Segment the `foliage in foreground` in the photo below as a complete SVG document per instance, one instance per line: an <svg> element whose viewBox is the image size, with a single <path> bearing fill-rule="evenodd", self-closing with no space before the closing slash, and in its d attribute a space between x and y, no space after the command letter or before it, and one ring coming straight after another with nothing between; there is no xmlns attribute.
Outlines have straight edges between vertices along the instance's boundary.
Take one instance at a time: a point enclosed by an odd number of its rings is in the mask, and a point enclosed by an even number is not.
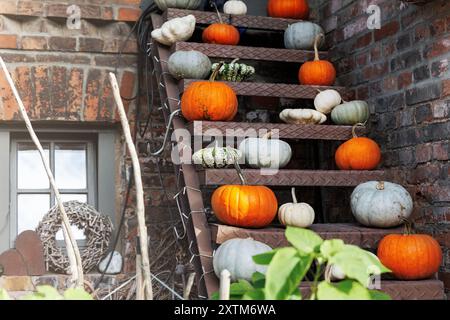
<svg viewBox="0 0 450 320"><path fill-rule="evenodd" d="M230 299L235 300L299 300L307 298L301 296L300 285L309 271L314 272L314 278L312 282L310 300L390 300L389 295L377 290L371 290L367 288L374 277L390 271L379 260L375 255L356 246L344 244L341 239L324 240L312 230L292 227L286 227L286 237L292 246L273 250L253 257L255 263L268 266L266 274L254 273L251 282L244 280L231 284L230 293ZM325 280L319 281L327 265L333 265L339 267L346 276L345 280L335 283ZM218 293L213 295L213 299L218 299ZM315 264L315 270L311 268Z"/></svg>
<svg viewBox="0 0 450 320"><path fill-rule="evenodd" d="M65 291L62 296L55 288L47 285L42 286L36 286L36 292L31 293L20 298L20 300L93 300L92 296L88 293L82 288L70 288ZM0 288L0 300L11 300L6 290Z"/></svg>

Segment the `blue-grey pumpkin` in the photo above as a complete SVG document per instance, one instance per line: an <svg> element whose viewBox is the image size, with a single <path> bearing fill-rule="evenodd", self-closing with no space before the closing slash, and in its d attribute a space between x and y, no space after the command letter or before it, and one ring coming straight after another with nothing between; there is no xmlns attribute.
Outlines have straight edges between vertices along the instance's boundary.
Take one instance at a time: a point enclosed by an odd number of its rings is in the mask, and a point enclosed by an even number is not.
<svg viewBox="0 0 450 320"><path fill-rule="evenodd" d="M202 2L202 0L155 0L156 5L162 10L166 10L168 8L191 9L194 10L194 9L198 9Z"/></svg>
<svg viewBox="0 0 450 320"><path fill-rule="evenodd" d="M192 50L190 51L177 51L171 55L168 61L168 68L170 73L177 79L205 79L210 73L212 64L209 58L204 54L198 51Z"/></svg>
<svg viewBox="0 0 450 320"><path fill-rule="evenodd" d="M360 123L364 123L368 120L370 113L369 109L369 105L364 101L356 100L354 101L346 102L342 104L337 106L332 110L331 114L331 118L334 123L340 125L354 125Z"/></svg>
<svg viewBox="0 0 450 320"><path fill-rule="evenodd" d="M314 41L318 34L324 33L323 29L318 25L314 23L306 21L301 21L290 25L289 25L284 34L284 41L286 49L294 49L309 50L314 48ZM322 47L325 40L321 39L318 44L318 48Z"/></svg>

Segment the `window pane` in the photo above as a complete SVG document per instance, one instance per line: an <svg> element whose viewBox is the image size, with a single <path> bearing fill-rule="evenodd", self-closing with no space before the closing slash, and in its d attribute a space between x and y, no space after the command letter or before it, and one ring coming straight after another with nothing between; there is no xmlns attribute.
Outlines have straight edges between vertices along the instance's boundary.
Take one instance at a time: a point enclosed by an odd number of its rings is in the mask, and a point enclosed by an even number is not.
<svg viewBox="0 0 450 320"><path fill-rule="evenodd" d="M39 153L34 145L30 143L18 143L17 169L18 181L17 181L19 189L49 189L49 182L43 165L40 157ZM42 144L46 155L47 161L49 158L49 145Z"/></svg>
<svg viewBox="0 0 450 320"><path fill-rule="evenodd" d="M85 194L61 194L61 198L63 202L71 201L72 200L76 200L85 203L87 203L87 195ZM72 226L71 228L73 233L76 240L84 240L85 238L84 232L76 226ZM62 229L56 233L56 240L64 240ZM56 204L56 200L55 198L55 202Z"/></svg>
<svg viewBox="0 0 450 320"><path fill-rule="evenodd" d="M17 198L18 204L17 206L18 212L17 224L18 232L19 233L26 230L35 230L44 215L49 211L50 207L50 194L19 194Z"/></svg>
<svg viewBox="0 0 450 320"><path fill-rule="evenodd" d="M55 171L57 186L63 189L87 189L87 181L86 176L87 166L86 161L87 145L83 143L59 143L55 145Z"/></svg>

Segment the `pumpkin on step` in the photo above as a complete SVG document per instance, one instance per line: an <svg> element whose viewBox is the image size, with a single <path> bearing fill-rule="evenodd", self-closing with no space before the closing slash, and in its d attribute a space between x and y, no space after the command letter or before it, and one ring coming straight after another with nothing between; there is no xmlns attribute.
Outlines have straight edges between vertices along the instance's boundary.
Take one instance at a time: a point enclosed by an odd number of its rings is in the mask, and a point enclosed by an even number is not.
<svg viewBox="0 0 450 320"><path fill-rule="evenodd" d="M226 1L223 7L223 11L225 14L236 15L245 15L247 12L247 6L244 1L236 0L229 0L227 1Z"/></svg>
<svg viewBox="0 0 450 320"><path fill-rule="evenodd" d="M342 100L341 96L339 92L333 89L328 89L323 91L322 91L315 97L314 102L315 109L320 112L326 115L331 113L334 108L340 104L341 104Z"/></svg>
<svg viewBox="0 0 450 320"><path fill-rule="evenodd" d="M246 185L245 179L236 161L235 165L242 185L224 185L215 190L211 199L211 205L215 215L219 221L226 224L239 227L256 228L261 228L270 224L277 214L278 204L276 197L272 190L265 186L252 186Z"/></svg>
<svg viewBox="0 0 450 320"><path fill-rule="evenodd" d="M217 144L213 147L206 148L198 151L193 154L192 159L194 164L199 164L206 168L222 168L233 164L238 161L242 158L242 154L239 150L229 147L219 147Z"/></svg>
<svg viewBox="0 0 450 320"><path fill-rule="evenodd" d="M215 8L219 19L219 23L214 23L209 26L203 31L202 35L202 39L204 43L216 44L229 45L237 45L240 40L240 35L238 30L233 26L229 24L223 22L222 18L214 2L213 3Z"/></svg>
<svg viewBox="0 0 450 320"><path fill-rule="evenodd" d="M324 33L324 30L318 25L314 23L307 21L302 21L289 25L284 34L284 44L287 49L310 50L314 48L314 45L317 35ZM320 38L317 45L319 49L321 48L324 43L324 39Z"/></svg>
<svg viewBox="0 0 450 320"><path fill-rule="evenodd" d="M314 44L315 56L314 61L310 61L306 62L300 67L298 76L300 84L305 85L330 86L334 84L336 77L336 71L332 63L326 60L320 60L319 56L318 47L318 41L325 36L323 34L319 34L316 38Z"/></svg>
<svg viewBox="0 0 450 320"><path fill-rule="evenodd" d="M156 5L157 5L160 10L164 11L168 8L172 8L187 9L193 10L198 9L202 2L202 0L155 0Z"/></svg>
<svg viewBox="0 0 450 320"><path fill-rule="evenodd" d="M233 119L237 113L238 103L237 97L233 89L224 83L214 81L220 69L220 65L211 76L209 81L198 81L191 83L182 96L181 101L181 108L183 116L189 121L201 120L222 121L229 121Z"/></svg>
<svg viewBox="0 0 450 320"><path fill-rule="evenodd" d="M268 14L270 17L281 18L300 19L304 19L302 20L308 19L309 15L309 6L307 0L269 0L267 7Z"/></svg>
<svg viewBox="0 0 450 320"><path fill-rule="evenodd" d="M315 110L311 109L286 109L281 112L279 116L282 121L289 124L321 124L327 121L327 117L323 114Z"/></svg>
<svg viewBox="0 0 450 320"><path fill-rule="evenodd" d="M279 208L278 213L278 217L282 225L306 228L312 225L314 221L315 215L314 209L310 205L306 203L298 203L295 193L295 189L294 186L291 190L293 201L293 203L288 203L284 204Z"/></svg>
<svg viewBox="0 0 450 320"><path fill-rule="evenodd" d="M206 55L201 52L193 50L188 51L178 51L173 53L169 58L167 63L170 74L177 79L205 79L210 75L211 71L211 63L210 59Z"/></svg>
<svg viewBox="0 0 450 320"><path fill-rule="evenodd" d="M254 168L279 169L286 166L289 162L292 156L292 150L289 144L281 140L271 138L271 133L269 133L260 138L248 138L243 140L240 144L238 149L242 152L248 165Z"/></svg>
<svg viewBox="0 0 450 320"><path fill-rule="evenodd" d="M403 223L405 219L409 218L413 209L413 201L408 191L400 185L394 183L379 181L370 181L359 185L355 188L351 195L351 211L358 222L368 227L385 228L395 227Z"/></svg>
<svg viewBox="0 0 450 320"><path fill-rule="evenodd" d="M340 125L354 125L358 123L365 123L369 118L369 106L366 101L354 100L356 101L345 102L342 104L338 105L332 110L331 114L331 118L334 123Z"/></svg>
<svg viewBox="0 0 450 320"><path fill-rule="evenodd" d="M152 38L162 44L169 46L179 41L185 41L191 38L194 32L196 23L196 18L192 15L188 15L184 17L176 18L172 19L166 22L158 29L154 29L151 33Z"/></svg>
<svg viewBox="0 0 450 320"><path fill-rule="evenodd" d="M376 168L379 164L381 160L381 152L380 148L376 142L369 138L357 136L355 130L358 125L354 125L352 130L353 134L353 138L340 145L335 154L335 161L340 170L371 170Z"/></svg>
<svg viewBox="0 0 450 320"><path fill-rule="evenodd" d="M216 276L220 278L221 272L226 269L231 273L231 281L236 281L240 279L251 281L253 273L258 272L265 274L267 270L267 266L256 264L253 260L253 256L271 251L271 247L263 243L250 238L244 239L235 239L231 239L226 241L215 251L213 259L213 266Z"/></svg>
<svg viewBox="0 0 450 320"><path fill-rule="evenodd" d="M412 234L409 224L407 222L407 230L406 234L391 234L384 237L380 242L378 247L377 254L380 260L386 267L390 269L396 278L404 280L418 280L430 278L438 271L442 261L442 251L438 242L431 236L424 234Z"/></svg>

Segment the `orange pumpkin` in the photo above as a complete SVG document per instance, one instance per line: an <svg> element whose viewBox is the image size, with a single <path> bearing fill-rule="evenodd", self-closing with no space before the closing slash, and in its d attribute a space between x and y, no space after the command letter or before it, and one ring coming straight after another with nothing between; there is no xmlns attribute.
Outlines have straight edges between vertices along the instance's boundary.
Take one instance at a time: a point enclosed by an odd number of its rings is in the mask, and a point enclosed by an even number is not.
<svg viewBox="0 0 450 320"><path fill-rule="evenodd" d="M384 237L380 242L378 248L377 255L384 266L390 269L395 276L399 279L408 280L417 280L429 278L438 271L442 261L442 251L440 245L435 239L428 235L422 234L411 234L411 227L407 223L407 230L406 234L391 234Z"/></svg>
<svg viewBox="0 0 450 320"><path fill-rule="evenodd" d="M326 60L320 60L319 56L318 47L318 43L319 39L325 35L319 34L316 38L314 44L315 56L315 60L306 62L300 67L299 71L298 76L300 84L305 85L330 86L333 85L336 79L336 71L332 63Z"/></svg>
<svg viewBox="0 0 450 320"><path fill-rule="evenodd" d="M219 19L219 23L212 24L205 29L202 34L202 39L204 43L216 44L229 45L237 45L240 40L240 35L238 30L234 26L224 23L220 14L214 2L212 2L216 10Z"/></svg>
<svg viewBox="0 0 450 320"><path fill-rule="evenodd" d="M238 108L238 102L237 97L233 89L223 82L214 82L219 70L223 64L221 62L208 81L196 81L189 85L182 96L181 101L181 110L184 117L189 121L203 120L220 121L231 121L236 115Z"/></svg>
<svg viewBox="0 0 450 320"><path fill-rule="evenodd" d="M300 19L306 20L309 16L309 6L307 0L269 0L267 8L269 17L283 18Z"/></svg>
<svg viewBox="0 0 450 320"><path fill-rule="evenodd" d="M380 148L376 142L369 138L363 137L357 137L355 131L355 127L362 124L358 124L353 127L353 138L342 144L337 150L335 154L335 161L340 170L371 170L376 168L379 164L381 160L381 152Z"/></svg>
<svg viewBox="0 0 450 320"><path fill-rule="evenodd" d="M239 227L260 228L269 225L274 219L277 213L278 207L278 203L275 195L272 190L265 186L251 186L247 185L238 163L235 164L242 185L224 185L215 190L212 196L211 203L213 211L220 222Z"/></svg>

